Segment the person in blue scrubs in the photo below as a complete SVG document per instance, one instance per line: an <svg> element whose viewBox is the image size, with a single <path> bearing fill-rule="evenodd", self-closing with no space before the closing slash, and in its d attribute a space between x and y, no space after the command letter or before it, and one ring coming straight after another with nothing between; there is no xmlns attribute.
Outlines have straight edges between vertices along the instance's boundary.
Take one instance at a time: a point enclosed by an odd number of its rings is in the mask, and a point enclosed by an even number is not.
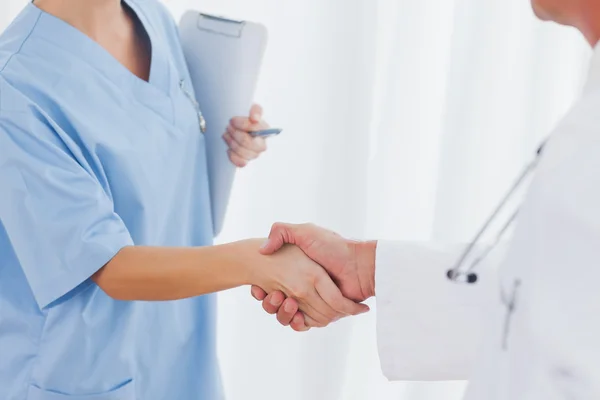
<svg viewBox="0 0 600 400"><path fill-rule="evenodd" d="M259 254L263 239L251 239L214 247L204 138L201 134L195 109L180 86L192 88L173 19L156 0L40 0L28 5L0 37L0 400L135 400L223 399L215 343L215 292L253 283L267 291L279 290L296 299L302 312L322 325L333 319L365 311L365 307L344 298L324 270L292 246L270 257ZM247 132L264 126L259 116L234 118L224 137L230 146L230 160L240 167L264 150L264 143L250 139Z"/></svg>

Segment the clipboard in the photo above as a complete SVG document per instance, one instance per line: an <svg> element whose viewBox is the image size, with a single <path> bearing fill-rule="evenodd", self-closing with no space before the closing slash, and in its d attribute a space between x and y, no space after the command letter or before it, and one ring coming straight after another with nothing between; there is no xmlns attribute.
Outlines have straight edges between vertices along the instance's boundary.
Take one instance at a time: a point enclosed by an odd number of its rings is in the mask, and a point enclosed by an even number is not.
<svg viewBox="0 0 600 400"><path fill-rule="evenodd" d="M230 161L227 154L227 146L222 137L231 117L248 115L252 103L261 65L267 42L267 29L261 24L215 16L195 11L186 11L179 23L180 38L191 79L196 99L206 121L206 143L213 230L215 237L221 232L235 176L236 168Z"/></svg>

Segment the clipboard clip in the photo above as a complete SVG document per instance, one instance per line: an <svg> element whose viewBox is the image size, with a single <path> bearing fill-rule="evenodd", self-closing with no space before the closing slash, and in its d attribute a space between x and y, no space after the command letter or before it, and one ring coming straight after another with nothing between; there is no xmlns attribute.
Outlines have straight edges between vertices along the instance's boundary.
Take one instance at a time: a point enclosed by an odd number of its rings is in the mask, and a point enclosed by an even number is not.
<svg viewBox="0 0 600 400"><path fill-rule="evenodd" d="M232 19L203 13L198 13L197 27L198 29L226 36L240 38L246 21Z"/></svg>

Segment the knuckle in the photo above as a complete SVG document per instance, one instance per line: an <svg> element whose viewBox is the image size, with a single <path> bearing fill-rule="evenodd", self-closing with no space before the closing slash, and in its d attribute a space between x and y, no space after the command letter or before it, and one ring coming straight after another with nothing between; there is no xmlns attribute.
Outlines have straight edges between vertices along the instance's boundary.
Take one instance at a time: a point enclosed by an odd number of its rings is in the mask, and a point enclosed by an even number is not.
<svg viewBox="0 0 600 400"><path fill-rule="evenodd" d="M304 230L313 230L315 227L316 226L312 223L304 223L303 225L302 223L300 227Z"/></svg>
<svg viewBox="0 0 600 400"><path fill-rule="evenodd" d="M274 233L280 231L285 230L286 226L286 224L281 222L277 222L273 224L272 227L271 231Z"/></svg>

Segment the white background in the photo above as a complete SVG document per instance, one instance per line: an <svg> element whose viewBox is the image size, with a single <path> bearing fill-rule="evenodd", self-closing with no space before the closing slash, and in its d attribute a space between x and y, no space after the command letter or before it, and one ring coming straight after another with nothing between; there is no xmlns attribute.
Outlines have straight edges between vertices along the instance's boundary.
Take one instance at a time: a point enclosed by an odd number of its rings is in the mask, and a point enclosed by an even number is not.
<svg viewBox="0 0 600 400"><path fill-rule="evenodd" d="M514 177L578 93L589 51L581 38L571 30L535 22L527 0L201 0L163 0L177 19L188 8L265 23L271 34L257 95L271 124L285 128L285 134L271 140L268 154L238 175L222 241L266 236L273 221L301 222L312 221L358 239L467 240ZM374 324L375 312L352 320L342 321L328 329L300 335L279 327L242 288L220 296L219 351L229 400L339 400L393 399L414 400L459 399L463 384L389 384L379 370ZM26 0L0 0L0 29L4 27L24 5Z"/></svg>

